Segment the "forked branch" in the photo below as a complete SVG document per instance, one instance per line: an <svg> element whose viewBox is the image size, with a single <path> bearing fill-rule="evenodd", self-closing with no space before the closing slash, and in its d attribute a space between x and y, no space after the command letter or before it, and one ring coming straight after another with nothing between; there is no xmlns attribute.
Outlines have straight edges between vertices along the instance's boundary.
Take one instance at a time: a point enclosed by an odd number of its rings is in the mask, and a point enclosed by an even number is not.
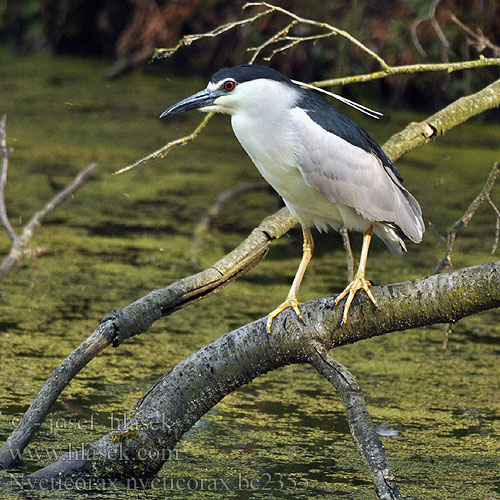
<svg viewBox="0 0 500 500"><path fill-rule="evenodd" d="M494 251L498 243L499 222L500 212L490 199L490 194L500 171L500 161L493 166L489 176L483 188L467 209L464 214L452 227L448 232L447 241L447 247L444 256L439 262L434 271L435 274L442 272L445 269L451 269L452 265L451 256L454 243L457 235L460 230L468 225L470 221L481 205L487 200L495 212L497 217L496 222L496 226L495 241L493 247Z"/></svg>
<svg viewBox="0 0 500 500"><path fill-rule="evenodd" d="M9 253L3 260L0 265L0 281L4 278L10 270L14 268L22 258L29 256L38 256L46 251L42 248L28 248L28 245L36 229L41 223L43 219L49 215L55 208L69 197L80 188L95 171L95 164L90 165L76 176L72 183L60 192L39 211L35 212L23 229L21 235L18 235L10 223L7 213L5 201L5 189L7 180L8 164L9 155L12 150L7 147L6 134L6 115L3 115L0 121L0 147L2 151L2 161L0 177L0 219L2 224L6 230L12 243Z"/></svg>

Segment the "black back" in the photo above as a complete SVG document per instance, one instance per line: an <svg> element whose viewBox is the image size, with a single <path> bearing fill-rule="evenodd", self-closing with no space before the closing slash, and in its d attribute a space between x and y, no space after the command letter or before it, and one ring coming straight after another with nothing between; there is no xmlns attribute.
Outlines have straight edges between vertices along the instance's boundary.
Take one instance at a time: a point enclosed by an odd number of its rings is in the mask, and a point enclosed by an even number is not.
<svg viewBox="0 0 500 500"><path fill-rule="evenodd" d="M301 92L301 97L298 104L307 113L310 118L326 130L340 137L350 143L368 152L375 154L381 161L384 166L392 171L398 180L402 183L403 179L399 172L394 165L375 140L360 126L338 110L317 92L300 88Z"/></svg>

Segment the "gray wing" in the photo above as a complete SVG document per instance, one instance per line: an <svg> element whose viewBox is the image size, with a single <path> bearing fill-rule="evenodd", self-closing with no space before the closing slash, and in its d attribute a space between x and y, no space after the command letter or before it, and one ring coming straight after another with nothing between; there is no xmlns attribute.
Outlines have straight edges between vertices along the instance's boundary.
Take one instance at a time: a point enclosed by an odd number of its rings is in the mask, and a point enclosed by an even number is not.
<svg viewBox="0 0 500 500"><path fill-rule="evenodd" d="M374 154L354 145L340 137L327 131L311 119L305 111L296 107L292 112L294 127L299 137L298 146L295 155L300 170L307 184L319 190L329 201L341 203L352 208L361 216L371 222L378 222L398 227L411 241L420 242L424 228L420 206L414 198L402 185L391 170L384 167L380 159Z"/></svg>

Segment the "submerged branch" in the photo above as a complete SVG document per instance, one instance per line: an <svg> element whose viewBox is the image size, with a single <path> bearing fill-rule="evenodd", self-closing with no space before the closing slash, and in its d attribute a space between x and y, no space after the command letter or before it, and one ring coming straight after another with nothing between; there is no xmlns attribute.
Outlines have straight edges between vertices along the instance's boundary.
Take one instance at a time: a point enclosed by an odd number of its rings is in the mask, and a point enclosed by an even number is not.
<svg viewBox="0 0 500 500"><path fill-rule="evenodd" d="M360 453L364 459L375 483L375 489L380 499L389 500L404 500L395 482L395 476L386 457L383 445L376 433L369 415L361 388L350 371L340 363L329 353L319 346L309 360L310 364L333 385L342 398L346 411L349 428Z"/></svg>
<svg viewBox="0 0 500 500"><path fill-rule="evenodd" d="M242 185L225 191L220 194L217 199L208 210L200 219L194 230L193 241L191 248L191 263L196 266L200 265L197 257L201 254L204 240L209 233L215 219L220 213L228 202L234 198L239 196L244 193L252 190L263 189L263 184L259 182Z"/></svg>

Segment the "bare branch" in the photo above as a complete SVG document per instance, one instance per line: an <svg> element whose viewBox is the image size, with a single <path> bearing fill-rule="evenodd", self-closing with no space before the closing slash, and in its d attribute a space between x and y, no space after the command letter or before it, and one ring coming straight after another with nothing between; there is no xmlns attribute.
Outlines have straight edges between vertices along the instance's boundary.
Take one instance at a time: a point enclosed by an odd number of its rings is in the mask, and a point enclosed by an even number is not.
<svg viewBox="0 0 500 500"><path fill-rule="evenodd" d="M283 52L301 43L308 41L314 41L331 36L332 35L328 33L314 35L302 37L286 36L282 40L290 42L286 44L273 50L269 56L264 57L264 60L269 61L277 54Z"/></svg>
<svg viewBox="0 0 500 500"><path fill-rule="evenodd" d="M85 447L82 452L66 454L49 466L30 475L29 479L42 480L68 477L77 478L90 472L96 478L153 477L169 457L160 451L172 449L190 427L226 395L262 374L290 363L310 362L312 340L326 351L338 346L387 333L439 322L455 320L474 313L500 306L500 262L491 263L402 283L372 288L380 307L376 311L369 300L362 296L357 299L347 325L339 327L343 309L333 307L334 298L319 299L303 304L301 308L305 322L296 321L294 311L283 312L275 321L275 333L269 335L266 330L266 318L255 321L220 337L179 363L161 378L138 402L123 425ZM155 297L148 297L133 314L129 311L105 319L101 328L115 332L105 336L121 335L120 329L141 326L141 317L146 311L158 317L166 311L161 307L170 296L157 293ZM10 437L0 451L0 463L8 465L20 449L13 447L15 440ZM392 474L388 471L381 475L391 482ZM24 437L15 429L17 441ZM123 456L128 459L122 461L115 458Z"/></svg>
<svg viewBox="0 0 500 500"><path fill-rule="evenodd" d="M349 33L339 29L327 23L316 21L298 16L292 12L281 7L264 2L249 2L243 6L243 10L253 7L265 7L265 10L255 15L239 21L224 24L207 33L188 35L182 38L176 46L171 48L165 48L156 49L153 57L169 57L182 47L191 45L194 42L206 38L213 38L232 29L250 24L262 17L275 13L281 13L293 19L287 26L271 37L260 46L248 50L255 50L256 52L251 59L252 63L263 49L274 43L286 40L286 36L291 28L298 24L303 24L313 26L328 32L311 38L304 38L303 41L315 38L338 35L344 37L378 62L382 68L387 68L388 64L377 54Z"/></svg>
<svg viewBox="0 0 500 500"><path fill-rule="evenodd" d="M258 56L260 55L261 51L270 45L282 40L286 39L286 37L289 32L296 24L300 21L294 20L286 26L268 39L260 45L256 47L250 47L246 50L254 53L249 62L249 64L253 64ZM271 56L268 60L270 60Z"/></svg>
<svg viewBox="0 0 500 500"><path fill-rule="evenodd" d="M360 83L379 79L398 74L409 74L421 72L438 71L446 71L449 73L456 71L491 66L500 66L500 58L487 58L480 56L477 60L428 64L421 64L394 66L389 66L385 69L370 73L324 80L313 82L310 84L320 87L324 87L338 85L345 85L355 83Z"/></svg>
<svg viewBox="0 0 500 500"><path fill-rule="evenodd" d="M32 257L40 255L44 253L44 249L40 248L31 249L27 247L36 229L41 223L42 219L49 215L55 208L78 190L88 179L95 171L95 164L91 164L76 176L72 183L60 192L39 211L35 213L23 229L21 237L14 233L12 245L8 255L3 260L0 265L0 280L2 280L17 264L22 258L30 256ZM6 216L3 194L4 187L3 180L6 179L6 162L5 165L5 177L4 174L4 161L2 167L2 182L0 203L3 207L0 212L4 212ZM2 222L5 227L4 215L2 215Z"/></svg>
<svg viewBox="0 0 500 500"><path fill-rule="evenodd" d="M463 30L473 38L480 46L478 50L480 52L486 47L490 48L496 56L500 56L500 46L494 44L486 37L481 33L476 33L466 25L459 20L452 12L449 12L449 15L453 22L454 22Z"/></svg>
<svg viewBox="0 0 500 500"><path fill-rule="evenodd" d="M0 468L4 463L12 464L16 457L11 455L12 450L23 450L29 443L62 391L77 373L81 371L94 357L111 344L117 346L131 336L148 331L151 325L162 316L168 315L217 291L256 265L266 254L273 240L280 237L298 222L284 207L273 216L266 217L242 244L211 266L199 273L182 279L160 290L154 290L144 297L120 310L114 311L103 319L98 327L48 378L19 423L0 451Z"/></svg>
<svg viewBox="0 0 500 500"><path fill-rule="evenodd" d="M47 216L59 205L81 188L86 181L94 174L96 168L96 164L90 164L74 178L71 184L62 190L39 211L37 211L26 225L20 238L22 245L25 246L33 234L35 230L40 224L43 218Z"/></svg>
<svg viewBox="0 0 500 500"><path fill-rule="evenodd" d="M394 135L384 144L383 149L393 161L410 151L425 144L430 141L444 134L448 131L475 116L487 110L500 106L500 79L473 94L460 98L425 120L419 123L413 122L408 125L400 132Z"/></svg>
<svg viewBox="0 0 500 500"><path fill-rule="evenodd" d="M281 7L264 2L249 2L243 6L244 10L250 7L266 7L275 12L279 12L290 17L299 23L314 26L318 28L327 30L331 36L339 35L345 38L355 45L371 57L378 61L383 68L389 67L385 60L349 33L343 30L341 30L327 23L315 21L310 19L301 17Z"/></svg>
<svg viewBox="0 0 500 500"><path fill-rule="evenodd" d="M336 360L333 356L320 346L314 348L314 353L309 360L310 364L333 385L342 398L346 411L347 418L350 430L358 449L369 469L375 484L375 489L380 499L389 500L404 500L395 482L395 476L386 457L383 445L376 433L369 415L361 388L352 374L348 369Z"/></svg>
<svg viewBox="0 0 500 500"><path fill-rule="evenodd" d="M8 165L9 154L13 151L7 147L6 134L6 122L7 116L3 115L0 121L0 146L2 153L2 161L0 177L0 219L9 236L13 243L16 243L18 237L11 224L8 218L5 202L5 189L7 181Z"/></svg>
<svg viewBox="0 0 500 500"><path fill-rule="evenodd" d="M180 146L184 146L196 138L205 127L214 114L215 113L210 112L205 117L192 132L192 133L186 136L182 137L170 142L161 148L141 159L136 162L117 171L112 175L118 175L134 168L152 159L163 158L174 148Z"/></svg>
<svg viewBox="0 0 500 500"><path fill-rule="evenodd" d="M193 265L197 266L199 265L198 256L203 245L203 240L209 232L214 220L219 214L227 203L232 199L248 191L264 188L263 184L259 182L243 185L225 191L219 195L217 199L208 210L200 219L194 230L193 244L191 248L191 261Z"/></svg>
<svg viewBox="0 0 500 500"><path fill-rule="evenodd" d="M194 42L204 38L213 38L232 29L250 24L263 17L273 12L273 9L269 9L253 16L236 22L230 22L219 26L213 30L206 33L196 34L192 34L184 36L175 47L169 48L160 48L155 50L153 57L156 58L169 57L179 50L182 47L189 46Z"/></svg>
<svg viewBox="0 0 500 500"><path fill-rule="evenodd" d="M451 254L456 237L460 229L467 226L475 213L483 202L489 200L489 195L493 187L500 170L500 161L493 166L490 174L483 188L467 209L462 218L457 221L449 231L447 241L447 248L445 254L436 267L433 274L441 273L444 268L452 268ZM497 216L497 225L498 223L498 210L496 210Z"/></svg>

